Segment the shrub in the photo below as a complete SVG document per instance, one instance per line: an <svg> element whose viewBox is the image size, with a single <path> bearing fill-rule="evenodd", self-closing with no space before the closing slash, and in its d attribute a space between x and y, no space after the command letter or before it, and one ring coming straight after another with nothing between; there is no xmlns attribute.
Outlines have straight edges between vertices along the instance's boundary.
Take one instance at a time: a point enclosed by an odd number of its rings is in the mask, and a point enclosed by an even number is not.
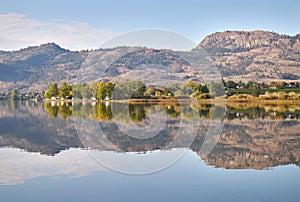
<svg viewBox="0 0 300 202"><path fill-rule="evenodd" d="M203 93L199 95L198 94L197 99L210 99L211 97L209 93Z"/></svg>

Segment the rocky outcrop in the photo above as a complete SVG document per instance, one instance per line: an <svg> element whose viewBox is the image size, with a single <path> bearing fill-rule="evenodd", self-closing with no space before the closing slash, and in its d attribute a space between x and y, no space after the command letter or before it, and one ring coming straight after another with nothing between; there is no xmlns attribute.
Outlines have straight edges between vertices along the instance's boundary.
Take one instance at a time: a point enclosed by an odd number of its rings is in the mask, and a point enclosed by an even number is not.
<svg viewBox="0 0 300 202"><path fill-rule="evenodd" d="M272 32L260 31L229 31L225 32L218 32L205 37L203 41L198 45L196 49L202 48L207 51L209 55L219 68L223 75L229 79L240 80L269 81L276 79L287 80L287 79L296 80L300 78L300 35L293 36L281 35Z"/></svg>

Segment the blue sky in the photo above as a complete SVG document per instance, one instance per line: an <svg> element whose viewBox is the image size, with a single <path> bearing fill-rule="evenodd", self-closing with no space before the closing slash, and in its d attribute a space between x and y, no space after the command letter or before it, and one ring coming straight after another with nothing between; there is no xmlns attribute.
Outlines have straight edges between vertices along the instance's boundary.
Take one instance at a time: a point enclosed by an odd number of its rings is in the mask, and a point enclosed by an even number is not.
<svg viewBox="0 0 300 202"><path fill-rule="evenodd" d="M282 0L274 1L268 0L238 1L234 0L226 1L219 1L213 0L207 1L185 0L187 1L155 0L149 1L137 0L126 1L118 0L103 1L89 0L82 1L58 0L45 1L35 0L10 0L8 1L0 0L0 31L5 34L0 37L0 48L5 50L16 49L30 45L35 45L49 41L53 41L61 44L67 48L73 49L94 48L108 39L122 33L137 29L150 28L161 28L171 30L185 35L196 43L198 43L207 35L217 31L234 30L263 30L272 31L284 34L293 35L300 33L300 1L294 0Z"/></svg>

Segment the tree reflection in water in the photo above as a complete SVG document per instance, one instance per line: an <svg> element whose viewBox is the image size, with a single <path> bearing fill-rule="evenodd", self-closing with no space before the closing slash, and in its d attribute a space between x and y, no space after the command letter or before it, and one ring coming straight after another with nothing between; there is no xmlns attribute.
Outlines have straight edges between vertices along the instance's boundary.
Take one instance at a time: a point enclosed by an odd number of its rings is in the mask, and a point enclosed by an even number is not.
<svg viewBox="0 0 300 202"><path fill-rule="evenodd" d="M219 117L225 125L217 144L208 156L203 158L206 163L218 167L239 169L243 168L262 169L279 165L292 164L300 165L300 133L300 105L266 105L228 104L224 106L220 106L201 104L196 107L192 105L165 104L161 105L116 103L79 103L75 105L64 102L44 103L12 101L0 102L0 146L19 148L31 152L36 152L49 155L54 155L67 148L84 148L77 134L71 117L94 120L100 123L103 130L108 132L104 133L109 141L125 152L129 151L140 152L158 149L164 149L173 139L179 126L180 119L189 120L196 116L200 117L199 129L193 143L190 148L201 157L200 149L207 133L207 128L212 117ZM121 134L114 122L125 125L133 122L141 126L149 124L147 120L151 110L163 113L168 117L165 128L155 137L143 140ZM106 145L95 145L95 149L100 148L109 151ZM225 116L221 116L225 112Z"/></svg>

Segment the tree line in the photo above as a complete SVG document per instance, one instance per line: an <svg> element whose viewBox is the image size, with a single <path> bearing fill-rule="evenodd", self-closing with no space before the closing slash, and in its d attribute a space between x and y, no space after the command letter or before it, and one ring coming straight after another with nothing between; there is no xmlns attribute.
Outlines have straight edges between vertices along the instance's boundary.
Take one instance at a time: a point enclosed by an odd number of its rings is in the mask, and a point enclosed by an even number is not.
<svg viewBox="0 0 300 202"><path fill-rule="evenodd" d="M151 87L147 86L144 82L140 81L130 80L124 80L126 81L111 83L113 82L93 82L89 84L85 83L72 85L64 82L59 87L57 83L50 84L49 87L45 93L45 99L57 98L72 99L70 98L83 99L95 99L99 100L112 99L116 100L131 99L137 99L144 98L142 99L159 98L171 98L183 96L199 98L200 99L207 99L216 96L220 96L224 94L224 87L222 83L223 82L213 83L209 85L194 82L189 80L181 84L174 84L168 87Z"/></svg>
<svg viewBox="0 0 300 202"><path fill-rule="evenodd" d="M257 97L264 94L268 92L283 92L287 93L291 92L300 93L300 82L288 82L290 83L283 81L273 81L269 83L260 82L256 82L252 81L244 82L241 81L237 82L230 80L226 81L224 81L223 80L226 91L227 96L229 97L233 95L240 94L246 94L251 95L255 97Z"/></svg>
<svg viewBox="0 0 300 202"><path fill-rule="evenodd" d="M71 98L80 99L88 99L103 100L112 99L116 100L133 99L177 98L189 98L191 97L199 99L208 99L225 95L228 97L235 95L247 94L256 97L263 95L268 92L282 92L289 93L291 92L300 93L300 82L292 82L288 83L282 81L278 82L274 81L270 83L247 81L249 82L241 82L243 81L236 82L231 80L226 81L222 80L208 84L198 83L188 80L182 84L175 83L167 87L163 87L147 86L143 81L128 80L120 81L112 83L113 82L97 82L73 84L68 84L67 82L63 82L59 85L55 83L50 84L46 92L21 94L16 88L12 90L9 95L0 94L0 99L36 99L40 98L53 99L73 99Z"/></svg>
<svg viewBox="0 0 300 202"><path fill-rule="evenodd" d="M72 85L63 82L59 88L57 83L50 84L45 94L45 98L49 99L54 98L60 98L69 99L73 98L80 99L92 99L92 98L101 100L108 99L122 99L139 98L143 98L146 90L146 86L143 82L138 81L127 80L123 82L114 82L116 83L108 82L93 82L89 84L88 83L84 83Z"/></svg>
<svg viewBox="0 0 300 202"><path fill-rule="evenodd" d="M289 92L294 91L299 94L300 90L300 82L292 82L288 83L283 81L278 82L274 81L268 84L263 82L256 82L252 81L244 82L241 81L237 82L230 80L226 81L222 79L221 81L213 82L209 84L198 83L188 80L181 84L175 83L167 87L153 87L147 86L143 81L127 80L113 83L111 82L93 82L89 84L85 83L73 85L63 82L60 87L55 83L50 85L44 96L49 99L53 97L66 99L70 98L83 99L91 99L91 98L99 100L112 99L116 100L129 99L137 99L141 98L145 99L158 98L187 98L191 97L199 99L208 99L225 95L229 97L233 95L246 94L257 97L266 93L267 92Z"/></svg>

